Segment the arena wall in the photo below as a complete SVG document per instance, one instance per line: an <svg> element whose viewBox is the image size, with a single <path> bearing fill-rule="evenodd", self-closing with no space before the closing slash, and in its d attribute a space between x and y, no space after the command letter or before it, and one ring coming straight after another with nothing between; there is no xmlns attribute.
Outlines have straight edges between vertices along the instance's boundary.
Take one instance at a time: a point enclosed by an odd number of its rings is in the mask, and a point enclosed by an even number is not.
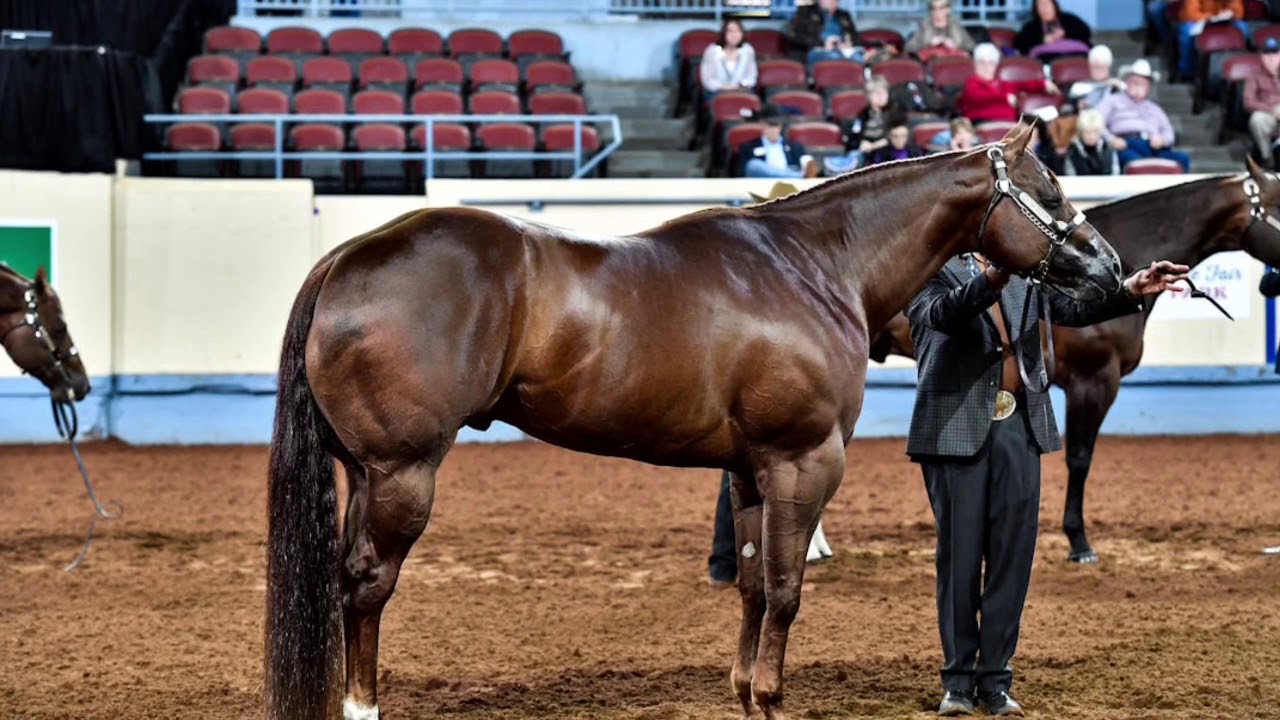
<svg viewBox="0 0 1280 720"><path fill-rule="evenodd" d="M133 443L260 443L269 440L279 339L298 285L316 259L344 240L417 208L468 205L600 236L638 231L687 212L769 192L769 183L755 180L435 181L427 197L313 196L310 181L220 181L0 172L0 219L51 219L57 230L55 284L64 299L68 320L94 381L94 392L81 407L82 425L97 437L115 436ZM1274 308L1255 292L1262 265L1236 252L1211 259L1218 275L1240 275L1221 283L1237 321L1203 316L1202 302L1164 297L1149 327L1143 366L1129 378L1103 431L1126 434L1280 432L1280 380L1267 363L1267 326L1275 327ZM869 371L867 403L857 433L862 436L902 436L909 421L915 374L911 361L895 357ZM0 368L0 443L55 440L44 389L4 362ZM1136 177L1100 180L1062 179L1069 195L1085 210L1102 197L1123 196L1190 178ZM465 432L462 441L520 439L514 428L496 426L486 433ZM1056 390L1055 403L1061 417L1064 401Z"/></svg>

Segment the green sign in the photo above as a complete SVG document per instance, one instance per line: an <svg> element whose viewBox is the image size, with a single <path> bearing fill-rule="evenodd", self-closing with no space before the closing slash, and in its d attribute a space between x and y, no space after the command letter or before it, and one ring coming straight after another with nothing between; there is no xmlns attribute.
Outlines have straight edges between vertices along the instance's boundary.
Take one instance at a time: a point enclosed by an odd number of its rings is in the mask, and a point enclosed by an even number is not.
<svg viewBox="0 0 1280 720"><path fill-rule="evenodd" d="M57 283L54 276L55 230L53 221L0 220L0 259L28 278L33 278L38 268L43 267L50 284Z"/></svg>

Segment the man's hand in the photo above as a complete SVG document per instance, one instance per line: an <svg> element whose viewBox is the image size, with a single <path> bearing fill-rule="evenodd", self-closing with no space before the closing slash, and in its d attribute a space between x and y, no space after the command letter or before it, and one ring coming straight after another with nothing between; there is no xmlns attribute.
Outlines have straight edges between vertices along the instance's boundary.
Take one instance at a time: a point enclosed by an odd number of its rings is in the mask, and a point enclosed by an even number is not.
<svg viewBox="0 0 1280 720"><path fill-rule="evenodd" d="M1124 151L1127 147L1127 142L1122 138L1117 136L1112 139L1110 143L1113 149L1119 151Z"/></svg>
<svg viewBox="0 0 1280 720"><path fill-rule="evenodd" d="M1175 282L1187 279L1190 266L1175 264L1169 261L1153 261L1150 266L1130 276L1124 280L1125 290L1132 296L1154 295L1166 290Z"/></svg>
<svg viewBox="0 0 1280 720"><path fill-rule="evenodd" d="M1161 149L1166 146L1164 139L1158 135L1152 135L1148 142L1152 149L1157 150Z"/></svg>
<svg viewBox="0 0 1280 720"><path fill-rule="evenodd" d="M984 273L989 284L997 291L1003 290L1009 279L1010 275L1004 271L991 264L987 264L984 270Z"/></svg>

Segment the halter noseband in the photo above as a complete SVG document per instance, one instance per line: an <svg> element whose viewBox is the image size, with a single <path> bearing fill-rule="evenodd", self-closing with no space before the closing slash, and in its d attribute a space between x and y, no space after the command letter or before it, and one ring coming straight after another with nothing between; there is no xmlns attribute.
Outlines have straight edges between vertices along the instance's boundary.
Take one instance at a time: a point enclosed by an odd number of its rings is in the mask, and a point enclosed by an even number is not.
<svg viewBox="0 0 1280 720"><path fill-rule="evenodd" d="M1002 148L997 145L989 148L987 152L996 176L995 191L980 226L978 237L979 252L981 250L987 224L996 207L1003 198L1009 197L1033 226L1048 238L1050 242L1046 255L1030 273L1017 273L1026 275L1034 282L1042 282L1047 275L1052 260L1071 234L1086 223L1085 213L1078 211L1070 221L1055 220L1045 208L1026 192L1015 186L1008 176L1008 166L1004 158Z"/></svg>
<svg viewBox="0 0 1280 720"><path fill-rule="evenodd" d="M1255 230L1260 229L1257 224L1262 223L1268 226L1274 231L1280 232L1280 222L1266 212L1265 206L1262 202L1260 189L1256 181L1251 177L1246 177L1241 184L1250 204L1249 213L1252 220L1241 235L1241 247L1253 254L1249 247L1256 241Z"/></svg>
<svg viewBox="0 0 1280 720"><path fill-rule="evenodd" d="M72 385L70 377L65 368L65 363L78 355L78 350L73 344L65 357L58 349L41 322L38 311L38 296L33 287L28 285L24 291L25 310L22 320L0 335L0 345L6 345L11 334L17 330L27 327L32 328L35 338L47 355L46 362L32 369L23 368L23 371L33 374L50 367L69 389Z"/></svg>

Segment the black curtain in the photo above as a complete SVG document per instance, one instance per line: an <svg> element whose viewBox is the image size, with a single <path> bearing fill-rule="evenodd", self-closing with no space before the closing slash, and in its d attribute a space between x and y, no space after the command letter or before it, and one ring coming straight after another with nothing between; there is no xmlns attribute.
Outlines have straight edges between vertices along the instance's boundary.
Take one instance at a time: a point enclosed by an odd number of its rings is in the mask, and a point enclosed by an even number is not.
<svg viewBox="0 0 1280 720"><path fill-rule="evenodd" d="M54 49L0 50L0 108L4 108L4 120L0 124L0 166L67 171L112 171L115 158L138 159L152 134L143 127L142 114L168 111L168 103L184 75L187 58L200 52L204 31L227 22L235 10L235 0L0 0L0 28L52 31Z"/></svg>

